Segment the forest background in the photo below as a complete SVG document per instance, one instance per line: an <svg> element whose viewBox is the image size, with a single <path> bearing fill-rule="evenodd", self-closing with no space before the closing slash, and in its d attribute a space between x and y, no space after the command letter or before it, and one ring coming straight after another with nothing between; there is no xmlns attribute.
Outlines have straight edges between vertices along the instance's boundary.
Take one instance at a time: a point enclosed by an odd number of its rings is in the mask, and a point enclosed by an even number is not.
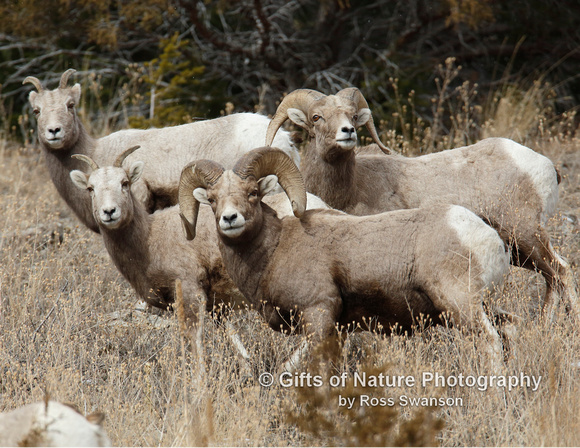
<svg viewBox="0 0 580 448"><path fill-rule="evenodd" d="M29 121L26 97L30 87L22 85L22 78L32 75L54 87L64 69L77 68L85 97L84 112L100 134L121 128L173 125L236 111L259 111L272 115L281 96L297 88L311 88L329 94L349 86L358 86L369 101L376 121L386 121L399 132L413 132L416 126L453 130L452 110L444 115L442 105L463 85L463 99L457 98L457 108L469 102L479 104L469 112L473 122L465 124L455 143L469 143L481 137L477 124L491 115L507 89L517 102L531 88L543 90L533 101L549 102L548 113L574 110L580 96L580 10L574 0L515 0L508 2L493 0L230 0L197 1L183 0L18 0L0 0L0 129L27 142L33 142L34 119Z"/></svg>

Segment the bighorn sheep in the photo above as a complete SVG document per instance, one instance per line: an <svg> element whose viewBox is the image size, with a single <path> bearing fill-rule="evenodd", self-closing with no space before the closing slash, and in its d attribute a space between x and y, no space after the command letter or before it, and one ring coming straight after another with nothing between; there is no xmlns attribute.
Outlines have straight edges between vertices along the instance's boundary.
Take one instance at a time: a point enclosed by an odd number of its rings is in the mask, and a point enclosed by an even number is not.
<svg viewBox="0 0 580 448"><path fill-rule="evenodd" d="M300 316L300 325L318 341L332 334L337 323L342 327L373 319L386 330L395 325L408 330L423 316L430 316L434 322L442 322L442 312L457 326L482 332L487 340L486 346L495 369L501 365L501 340L483 309L484 293L500 285L509 268L509 255L504 244L495 231L469 210L456 205L445 205L428 208L404 210L363 217L352 216L335 210L314 210L305 212L306 192L298 167L281 151L264 146L241 157L232 170L226 170L219 164L206 160L193 162L184 168L180 182L179 203L187 238L196 240L197 213L205 213L198 204L209 204L214 213L222 258L228 273L248 301L256 307L273 329L278 330L298 325L293 317ZM261 200L278 181L288 195L295 215L280 219L272 209Z"/></svg>
<svg viewBox="0 0 580 448"><path fill-rule="evenodd" d="M419 207L432 202L442 202L464 206L474 212L497 230L502 239L511 247L512 264L530 269L538 269L544 277L547 285L543 310L552 319L556 302L563 296L575 316L580 317L580 308L571 270L567 262L557 254L544 227L546 220L554 214L558 198L559 176L550 159L506 138L489 138L472 145L413 158L389 154L389 150L379 140L367 102L358 88L347 88L334 95L325 95L314 90L298 89L284 98L270 124L267 132L266 145L270 145L279 128L288 119L309 132L309 143L302 157L301 167L307 190L317 195L332 207L356 215L366 215L400 209ZM356 128L365 124L377 145L386 154L356 154L354 150L357 141Z"/></svg>
<svg viewBox="0 0 580 448"><path fill-rule="evenodd" d="M94 218L99 226L105 246L115 265L143 300L150 306L166 309L174 302L175 281L180 278L184 297L196 312L195 300L206 300L208 310L216 303L239 303L243 298L225 271L217 243L217 237L213 228L213 215L209 209L200 214L200 224L198 228L201 237L191 242L183 238L179 209L177 205L149 214L135 198L130 186L144 173L144 162L135 160L127 169L122 168L123 161L139 147L135 146L127 150L119 156L112 166L99 167L95 161L86 155L72 155L76 159L85 162L91 169L90 175L76 169L70 172L71 181L80 190L89 191ZM266 199L282 216L292 213L282 192ZM311 207L327 208L326 204L310 194Z"/></svg>
<svg viewBox="0 0 580 448"><path fill-rule="evenodd" d="M98 226L93 217L88 194L75 188L70 181L69 171L80 168L79 162L70 158L72 154L85 154L100 164L110 165L123 150L133 145L141 145L139 159L147 162L140 181L133 187L140 201L146 204L149 211L177 203L177 186L182 167L192 160L202 157L209 157L220 161L228 167L242 154L263 144L269 119L259 114L241 113L179 126L156 129L119 131L96 140L90 136L77 115L76 108L80 101L81 91L80 83L67 88L68 79L76 70L70 69L62 74L58 89L47 91L36 77L26 77L22 83L32 83L37 90L29 93L29 102L37 118L39 143L44 153L51 178L61 196L84 224L98 233ZM276 142L297 161L299 155L288 134L284 133ZM225 146L229 147L229 153L221 150ZM138 159L135 155L128 163Z"/></svg>
<svg viewBox="0 0 580 448"><path fill-rule="evenodd" d="M101 425L104 415L98 412L85 417L72 407L55 401L48 401L34 403L0 414L0 446L64 446L91 446L106 447L111 446L111 442Z"/></svg>

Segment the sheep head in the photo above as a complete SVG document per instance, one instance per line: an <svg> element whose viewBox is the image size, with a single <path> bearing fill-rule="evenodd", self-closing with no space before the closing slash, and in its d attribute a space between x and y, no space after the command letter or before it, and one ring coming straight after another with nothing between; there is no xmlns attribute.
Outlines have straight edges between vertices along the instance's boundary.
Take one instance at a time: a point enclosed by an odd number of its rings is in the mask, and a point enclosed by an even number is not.
<svg viewBox="0 0 580 448"><path fill-rule="evenodd" d="M264 147L252 150L239 159L232 170L226 170L219 164L206 160L196 161L186 166L182 172L179 189L179 203L186 236L190 240L194 238L198 211L200 202L211 206L215 216L218 233L222 239L231 244L250 241L257 235L261 228L263 219L261 198L275 187L278 181L291 201L294 216L301 217L306 208L306 192L300 172L289 156L279 149Z"/></svg>
<svg viewBox="0 0 580 448"><path fill-rule="evenodd" d="M314 90L304 89L298 89L287 95L279 106L268 128L266 140L266 145L270 144L281 125L288 119L309 132L310 138L316 139L316 147L324 149L325 153L320 155L326 159L331 159L336 155L344 152L353 150L357 141L356 129L365 125L374 140L384 153L390 153L389 149L383 145L378 136L368 104L358 88L348 88L342 90L335 95L325 95Z"/></svg>
<svg viewBox="0 0 580 448"><path fill-rule="evenodd" d="M29 101L37 121L39 139L45 147L55 150L68 149L77 141L81 127L75 109L80 100L81 87L78 83L71 87L67 87L68 79L76 70L68 69L62 74L58 88L54 90L46 90L37 78L30 76L23 79L23 84L29 83L33 84L37 91L31 91L29 95Z"/></svg>
<svg viewBox="0 0 580 448"><path fill-rule="evenodd" d="M91 196L94 217L99 225L107 229L112 230L120 228L133 220L135 206L133 197L131 193L131 185L139 179L143 170L144 163L140 161L135 162L126 170L122 167L122 163L127 156L140 147L135 146L120 154L113 166L109 166L101 168L89 156L76 154L71 157L83 161L92 169L88 174L79 170L74 170L69 173L73 182L79 189L88 191Z"/></svg>

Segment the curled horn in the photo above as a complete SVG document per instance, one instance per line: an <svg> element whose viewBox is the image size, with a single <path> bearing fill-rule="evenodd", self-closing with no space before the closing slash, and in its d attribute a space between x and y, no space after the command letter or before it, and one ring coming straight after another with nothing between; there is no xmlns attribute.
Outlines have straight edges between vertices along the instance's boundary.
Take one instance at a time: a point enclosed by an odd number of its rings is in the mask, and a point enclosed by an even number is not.
<svg viewBox="0 0 580 448"><path fill-rule="evenodd" d="M354 102L357 106L357 109L365 108L370 109L368 104L366 100L358 88L354 87L350 88L347 88L340 91L336 94L336 96L347 99ZM366 127L374 141L380 148L384 153L388 154L392 153L391 149L387 147L381 142L379 138L371 115L368 121L365 123Z"/></svg>
<svg viewBox="0 0 580 448"><path fill-rule="evenodd" d="M140 145L136 145L126 150L117 157L113 165L115 167L122 167L122 164L126 157L127 157L136 150L140 148Z"/></svg>
<svg viewBox="0 0 580 448"><path fill-rule="evenodd" d="M281 126L288 118L287 110L290 108L297 108L307 113L309 106L315 101L317 101L326 96L322 93L315 90L307 89L299 89L292 92L285 97L278 107L277 110L268 127L266 137L266 146L271 146L272 143L277 132Z"/></svg>
<svg viewBox="0 0 580 448"><path fill-rule="evenodd" d="M60 82L59 84L59 88L63 89L66 88L69 78L72 74L76 72L76 70L74 69L67 69L61 76Z"/></svg>
<svg viewBox="0 0 580 448"><path fill-rule="evenodd" d="M34 85L34 86L38 92L42 92L44 89L44 88L41 83L37 78L32 76L28 76L23 80L22 84L30 83Z"/></svg>
<svg viewBox="0 0 580 448"><path fill-rule="evenodd" d="M193 189L201 187L206 188L209 186L214 185L224 172L224 168L216 162L205 160L200 160L189 164L184 167L181 174L178 193L178 201L180 209L180 215L186 236L188 240L194 239L196 234L196 226L199 207L199 203L193 196Z"/></svg>
<svg viewBox="0 0 580 448"><path fill-rule="evenodd" d="M71 157L82 161L89 165L92 171L98 170L99 168L98 164L91 158L89 156L82 154L73 154Z"/></svg>
<svg viewBox="0 0 580 448"><path fill-rule="evenodd" d="M233 172L243 179L252 176L257 180L274 173L278 178L278 181L286 193L291 203L294 215L301 218L306 208L306 190L301 173L288 155L277 148L265 147L252 150L246 154L234 165Z"/></svg>

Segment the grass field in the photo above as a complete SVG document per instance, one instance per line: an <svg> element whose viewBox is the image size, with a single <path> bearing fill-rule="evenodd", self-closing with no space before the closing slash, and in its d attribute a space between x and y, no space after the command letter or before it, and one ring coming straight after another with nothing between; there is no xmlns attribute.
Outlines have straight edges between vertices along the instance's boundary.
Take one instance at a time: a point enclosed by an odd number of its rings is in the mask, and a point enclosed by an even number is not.
<svg viewBox="0 0 580 448"><path fill-rule="evenodd" d="M238 361L223 323L207 315L204 327L204 362L200 365L183 344L175 317L150 315L135 308L137 297L110 261L99 236L82 227L52 187L40 150L1 140L0 151L0 411L42 399L47 392L56 400L73 403L85 414L98 410L107 414L104 425L115 446L153 446L222 445L257 446L397 444L486 445L578 445L580 441L580 336L578 327L559 308L555 323L542 322L538 313L545 286L542 276L513 267L499 298L503 307L521 316L503 375L542 377L538 387L490 388L484 391L469 386L441 387L420 384L423 374L490 378L477 348L477 338L441 327L409 336L384 337L370 332L349 335L338 364L330 368L313 365L309 372L322 374L322 387L260 387L256 378L263 372L274 372L302 339L300 335L286 336L272 332L251 309L230 316L252 357L251 376ZM579 278L580 156L577 136L565 131L540 132L517 139L551 158L563 175L558 212L548 226L557 250L569 260ZM351 383L354 373L401 375L414 379L416 384L397 387L356 387ZM397 405L402 397L443 398L445 405L434 407ZM331 388L329 375L338 375L348 373L348 382ZM345 396L355 397L358 403L349 410L338 403ZM380 399L393 399L395 406L366 406Z"/></svg>

